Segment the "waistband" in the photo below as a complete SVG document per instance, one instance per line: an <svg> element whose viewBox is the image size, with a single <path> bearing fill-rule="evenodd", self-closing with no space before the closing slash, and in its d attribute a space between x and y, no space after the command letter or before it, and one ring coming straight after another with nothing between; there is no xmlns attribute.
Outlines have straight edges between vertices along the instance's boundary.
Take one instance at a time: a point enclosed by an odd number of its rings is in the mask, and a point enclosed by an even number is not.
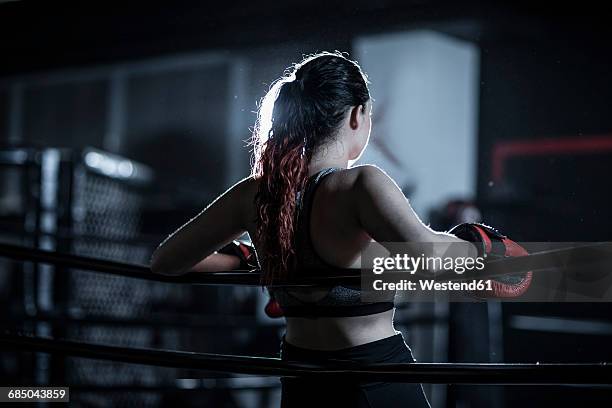
<svg viewBox="0 0 612 408"><path fill-rule="evenodd" d="M391 362L413 362L414 360L410 349L405 342L402 333L372 342L348 348L336 350L315 350L298 347L290 344L283 338L281 344L281 359L288 361L331 362L354 362L368 364Z"/></svg>
<svg viewBox="0 0 612 408"><path fill-rule="evenodd" d="M350 305L333 306L312 304L304 305L281 305L285 317L301 317L315 319L325 317L346 317L365 316L389 311L395 307L394 302L378 302L374 303Z"/></svg>

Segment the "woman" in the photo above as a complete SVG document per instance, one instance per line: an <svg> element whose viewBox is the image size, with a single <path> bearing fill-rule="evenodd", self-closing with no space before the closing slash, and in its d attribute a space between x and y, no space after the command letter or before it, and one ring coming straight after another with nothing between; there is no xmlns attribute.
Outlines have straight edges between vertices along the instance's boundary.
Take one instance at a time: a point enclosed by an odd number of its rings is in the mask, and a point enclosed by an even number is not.
<svg viewBox="0 0 612 408"><path fill-rule="evenodd" d="M433 231L421 222L396 184L380 169L370 165L350 167L350 163L358 159L367 145L370 133L372 104L366 78L357 63L346 58L342 54L325 52L306 58L274 84L262 103L254 136L255 161L252 175L233 186L193 219L168 238L154 254L151 265L153 272L174 275L190 271L209 271L237 267L237 259L226 255L209 255L246 232L252 237L265 284L285 280L300 274L321 273L334 268L360 268L360 252L373 240L379 242L465 242L452 235ZM287 323L280 356L286 360L322 363L340 361L352 361L365 364L414 362L411 352L393 325L393 299L374 303L361 303L359 288L336 287L293 290L276 289L272 292L283 310ZM420 384L375 383L359 384L344 382L329 384L289 378L283 380L282 406L317 406L402 407L429 407Z"/></svg>

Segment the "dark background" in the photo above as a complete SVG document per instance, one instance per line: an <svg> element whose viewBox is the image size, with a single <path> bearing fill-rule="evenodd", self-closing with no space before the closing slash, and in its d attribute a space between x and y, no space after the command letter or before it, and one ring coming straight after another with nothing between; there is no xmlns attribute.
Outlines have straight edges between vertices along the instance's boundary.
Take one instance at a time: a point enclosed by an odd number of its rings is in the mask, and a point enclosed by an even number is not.
<svg viewBox="0 0 612 408"><path fill-rule="evenodd" d="M612 223L608 214L612 199L609 178L612 167L612 150L608 147L575 154L551 155L511 158L506 164L503 179L493 179L494 146L515 141L575 140L612 137L612 56L610 14L586 1L567 5L557 2L528 4L479 2L329 0L304 2L174 2L164 5L99 2L87 2L77 6L57 1L42 5L23 1L0 3L0 143L10 146L63 147L74 148L97 147L146 164L156 172L156 182L142 208L142 233L159 239L192 215L233 182L248 174L248 148L241 149L254 121L257 101L286 66L310 52L336 49L350 52L352 40L361 35L426 28L475 43L480 50L477 195L473 199L486 220L519 241L609 241ZM612 310L607 303L485 304L451 305L445 322L448 333L447 361L560 362L595 362L611 360ZM610 389L570 386L448 387L433 406L483 407L577 405L603 406L612 399ZM253 350L273 351L277 345L256 335L249 344ZM235 84L235 69L248 72L246 83ZM174 58L175 68L163 68L165 57ZM545 319L529 325L525 316ZM127 96L118 98L113 92L125 92ZM124 105L113 108L116 99ZM502 333L493 340L491 332Z"/></svg>

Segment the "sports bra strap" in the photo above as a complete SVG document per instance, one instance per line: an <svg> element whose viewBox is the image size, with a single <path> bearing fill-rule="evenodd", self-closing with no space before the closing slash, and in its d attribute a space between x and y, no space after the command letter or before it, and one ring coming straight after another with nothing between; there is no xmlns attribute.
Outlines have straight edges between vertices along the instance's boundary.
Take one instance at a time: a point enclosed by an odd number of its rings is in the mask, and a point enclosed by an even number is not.
<svg viewBox="0 0 612 408"><path fill-rule="evenodd" d="M302 266L313 270L322 271L339 269L329 264L318 255L314 249L310 229L311 213L315 192L325 177L334 172L340 170L339 168L325 168L311 176L306 183L303 192L299 192L297 200L296 223L296 236L295 234L298 269L303 269Z"/></svg>
<svg viewBox="0 0 612 408"><path fill-rule="evenodd" d="M393 294L384 297L378 302L362 302L360 287L337 285L329 288L325 296L316 301L305 301L301 295L308 294L309 290L305 288L294 289L284 288L276 288L269 290L279 303L286 317L306 317L310 318L325 317L343 317L368 315L390 310L394 307ZM314 249L310 232L310 225L312 206L316 190L326 176L340 169L336 168L326 168L311 176L307 181L303 191L297 194L295 244L297 256L297 268L293 273L299 274L306 273L310 275L331 275L338 272L339 268L329 264L318 255Z"/></svg>

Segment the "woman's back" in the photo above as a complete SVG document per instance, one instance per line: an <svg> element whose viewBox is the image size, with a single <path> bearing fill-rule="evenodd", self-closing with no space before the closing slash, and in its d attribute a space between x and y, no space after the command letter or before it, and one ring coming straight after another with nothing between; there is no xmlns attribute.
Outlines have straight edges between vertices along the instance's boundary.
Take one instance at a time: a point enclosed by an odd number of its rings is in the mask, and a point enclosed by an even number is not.
<svg viewBox="0 0 612 408"><path fill-rule="evenodd" d="M310 235L313 248L318 256L327 263L339 268L360 268L359 257L361 251L372 239L360 228L355 206L355 198L354 183L360 172L361 167L336 171L324 177L318 185L312 199L312 206L310 210ZM258 242L255 223L256 213L254 202L254 198L258 190L259 180L252 180L244 201L245 206L244 211L252 214L248 229L256 248L262 247L264 243ZM321 169L315 168L309 172L311 176L316 175Z"/></svg>
<svg viewBox="0 0 612 408"><path fill-rule="evenodd" d="M315 267L319 273L333 273L332 268L360 268L360 253L372 240L360 225L357 204L359 199L355 184L363 168L357 167L350 169L311 169L308 187L298 198L300 202L296 241L297 275L311 274ZM287 326L286 341L300 347L323 350L334 350L363 344L394 335L392 299L376 304L361 304L359 288L338 286L331 288L321 288L279 289L272 292L287 311ZM250 236L256 237L256 226L254 221L249 228ZM256 194L258 181L253 180L254 187L249 190ZM262 245L254 238L255 247ZM245 203L252 202L246 196Z"/></svg>

